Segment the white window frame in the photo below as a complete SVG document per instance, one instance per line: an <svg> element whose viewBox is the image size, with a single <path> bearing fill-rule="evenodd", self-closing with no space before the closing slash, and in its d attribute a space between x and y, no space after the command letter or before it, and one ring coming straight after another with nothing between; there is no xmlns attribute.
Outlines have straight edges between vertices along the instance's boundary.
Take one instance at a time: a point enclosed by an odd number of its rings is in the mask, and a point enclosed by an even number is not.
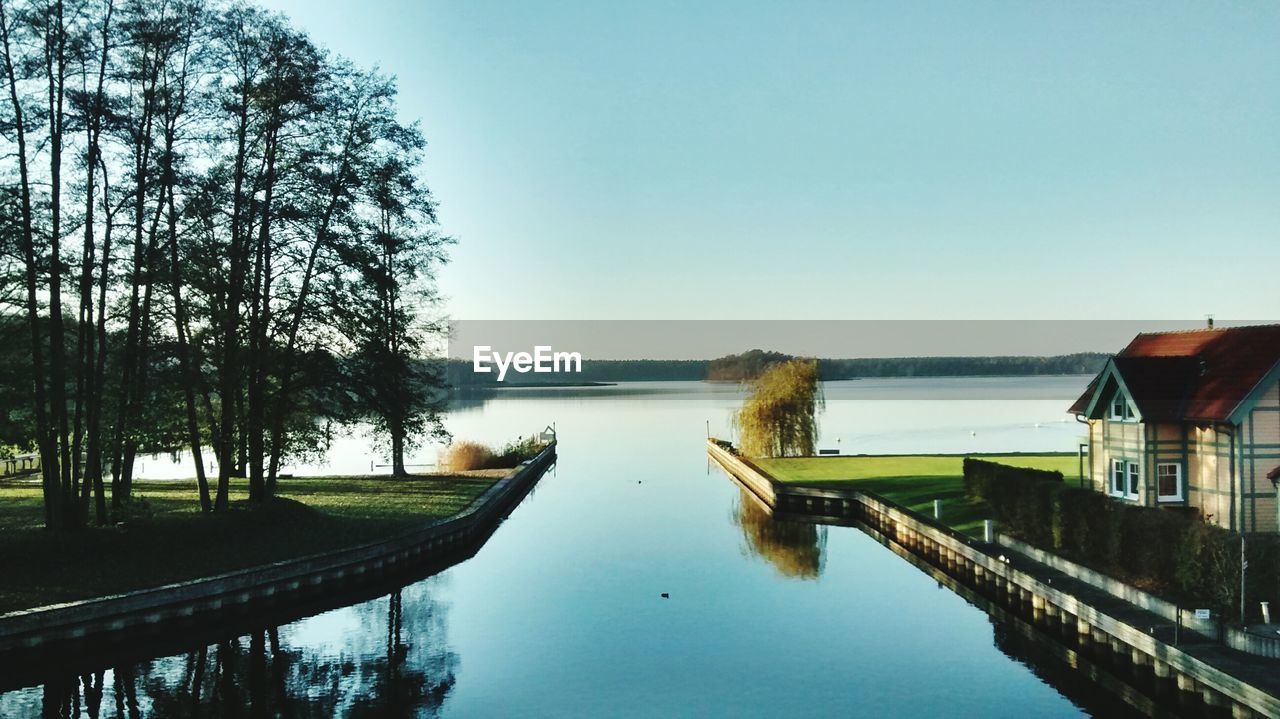
<svg viewBox="0 0 1280 719"><path fill-rule="evenodd" d="M1135 420L1136 415L1128 399L1123 392L1118 389L1110 404L1110 409L1109 418L1113 421L1118 421L1122 422ZM1117 413L1116 409L1117 405L1121 406L1121 412Z"/></svg>
<svg viewBox="0 0 1280 719"><path fill-rule="evenodd" d="M1125 496L1127 483L1127 463L1122 459L1113 459L1111 463L1111 468L1109 484L1110 494L1115 497L1121 497Z"/></svg>
<svg viewBox="0 0 1280 719"><path fill-rule="evenodd" d="M1183 471L1181 462L1161 462L1156 465L1157 500L1161 502L1178 502L1183 501L1184 497L1183 480ZM1171 495L1162 494L1160 488L1161 470L1168 467L1173 467L1176 486L1176 490L1175 494Z"/></svg>
<svg viewBox="0 0 1280 719"><path fill-rule="evenodd" d="M1129 461L1126 468L1127 472L1126 498L1133 500L1137 500L1140 495L1141 473L1141 468L1139 462Z"/></svg>

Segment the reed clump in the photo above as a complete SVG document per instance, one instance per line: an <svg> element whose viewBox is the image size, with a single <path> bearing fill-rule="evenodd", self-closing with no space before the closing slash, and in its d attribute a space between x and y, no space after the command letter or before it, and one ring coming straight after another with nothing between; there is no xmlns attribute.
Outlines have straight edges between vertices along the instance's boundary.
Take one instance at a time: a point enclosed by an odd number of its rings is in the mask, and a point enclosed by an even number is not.
<svg viewBox="0 0 1280 719"><path fill-rule="evenodd" d="M461 471L514 468L522 462L535 456L547 445L534 437L529 437L510 442L497 450L479 442L469 441L455 442L445 449L439 463L444 471Z"/></svg>
<svg viewBox="0 0 1280 719"><path fill-rule="evenodd" d="M491 468L494 458L493 452L486 446L480 443L472 441L453 442L445 451L441 469L448 471L467 471Z"/></svg>

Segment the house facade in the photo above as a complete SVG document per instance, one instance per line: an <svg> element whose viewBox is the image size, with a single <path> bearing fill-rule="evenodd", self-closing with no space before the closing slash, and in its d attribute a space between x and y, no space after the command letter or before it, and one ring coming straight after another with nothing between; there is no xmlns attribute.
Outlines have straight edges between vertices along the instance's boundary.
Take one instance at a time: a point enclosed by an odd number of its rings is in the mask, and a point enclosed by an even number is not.
<svg viewBox="0 0 1280 719"><path fill-rule="evenodd" d="M1280 397L1280 324L1140 334L1107 364L1069 411L1088 427L1085 483L1121 501L1150 506L1197 510L1207 521L1238 532L1280 532Z"/></svg>

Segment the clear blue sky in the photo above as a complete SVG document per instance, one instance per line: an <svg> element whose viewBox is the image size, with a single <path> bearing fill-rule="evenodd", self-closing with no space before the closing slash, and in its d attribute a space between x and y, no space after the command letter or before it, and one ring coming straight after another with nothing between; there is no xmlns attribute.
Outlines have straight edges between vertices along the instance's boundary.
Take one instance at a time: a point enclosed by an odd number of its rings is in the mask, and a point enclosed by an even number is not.
<svg viewBox="0 0 1280 719"><path fill-rule="evenodd" d="M270 0L324 47L399 77L404 115L420 119L429 141L427 177L441 205L442 227L461 241L440 281L455 318L1175 318L1268 319L1280 312L1280 3L892 2L867 3L623 2Z"/></svg>

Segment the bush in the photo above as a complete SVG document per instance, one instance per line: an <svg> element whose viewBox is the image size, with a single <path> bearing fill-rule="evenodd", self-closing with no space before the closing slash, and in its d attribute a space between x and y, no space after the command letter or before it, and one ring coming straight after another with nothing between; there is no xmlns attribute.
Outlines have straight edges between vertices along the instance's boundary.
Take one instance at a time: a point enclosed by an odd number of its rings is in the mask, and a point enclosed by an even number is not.
<svg viewBox="0 0 1280 719"><path fill-rule="evenodd" d="M494 456L492 451L485 445L470 441L454 442L446 449L443 464L443 468L450 471L464 471L484 469L493 466Z"/></svg>
<svg viewBox="0 0 1280 719"><path fill-rule="evenodd" d="M546 445L532 436L530 438L508 443L494 457L494 467L503 468L514 467L524 461L532 458L538 454Z"/></svg>
<svg viewBox="0 0 1280 719"><path fill-rule="evenodd" d="M963 462L964 468L964 482L966 493L978 499L989 500L992 492L1017 491L1016 485L1024 481L1044 480L1062 482L1064 478L1060 472L1025 468L1019 468L974 458L965 458Z"/></svg>
<svg viewBox="0 0 1280 719"><path fill-rule="evenodd" d="M1165 592L1183 602L1213 608L1227 618L1239 612L1240 535L1202 521L1196 514L1172 508L1141 507L1116 501L1102 493L1065 485L1059 473L1012 467L966 457L964 461L964 479L967 495L987 501L995 518L1012 534L1103 572ZM1280 535L1249 535L1246 541L1248 565L1246 607L1248 618L1257 618L1259 600L1280 603Z"/></svg>
<svg viewBox="0 0 1280 719"><path fill-rule="evenodd" d="M497 469L514 468L522 462L533 457L546 446L533 437L508 443L499 450L495 451L487 446L473 441L455 442L448 447L441 462L442 468L448 471L464 471L486 469Z"/></svg>

